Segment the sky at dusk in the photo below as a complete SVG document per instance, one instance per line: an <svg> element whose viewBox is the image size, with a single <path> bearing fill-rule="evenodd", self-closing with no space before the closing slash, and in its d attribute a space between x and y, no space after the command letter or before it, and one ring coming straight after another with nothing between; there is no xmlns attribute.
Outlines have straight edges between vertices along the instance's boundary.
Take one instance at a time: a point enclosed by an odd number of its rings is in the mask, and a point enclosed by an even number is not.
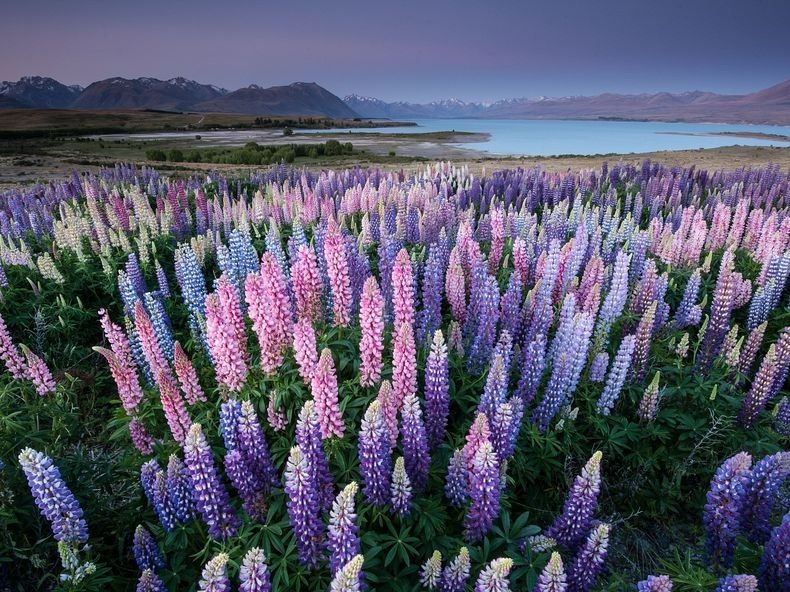
<svg viewBox="0 0 790 592"><path fill-rule="evenodd" d="M111 76L168 78L180 76L233 89L253 83L264 86L314 80L339 96L354 93L385 99L419 102L452 97L483 102L511 97L587 95L610 91L628 93L698 90L742 94L790 79L790 0L540 0L366 1L248 0L136 0L130 3L107 0L8 0L0 24L0 80L15 80L24 75L46 75L65 83L82 85Z"/></svg>

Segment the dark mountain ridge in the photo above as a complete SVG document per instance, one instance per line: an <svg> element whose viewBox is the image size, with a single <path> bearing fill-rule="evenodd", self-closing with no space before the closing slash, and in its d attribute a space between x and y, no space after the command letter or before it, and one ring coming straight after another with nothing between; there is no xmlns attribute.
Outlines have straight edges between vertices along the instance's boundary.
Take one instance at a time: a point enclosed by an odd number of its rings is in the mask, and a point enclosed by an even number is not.
<svg viewBox="0 0 790 592"><path fill-rule="evenodd" d="M315 116L337 118L354 118L358 115L338 97L316 83L297 82L286 86L263 87L254 85L231 92L225 89L200 83L180 77L164 80L147 77L132 79L115 77L95 82L84 88L66 86L51 78L25 77L16 82L0 82L0 108L61 108L103 110L143 109L169 111L190 111L228 113L240 113L265 116L278 115Z"/></svg>

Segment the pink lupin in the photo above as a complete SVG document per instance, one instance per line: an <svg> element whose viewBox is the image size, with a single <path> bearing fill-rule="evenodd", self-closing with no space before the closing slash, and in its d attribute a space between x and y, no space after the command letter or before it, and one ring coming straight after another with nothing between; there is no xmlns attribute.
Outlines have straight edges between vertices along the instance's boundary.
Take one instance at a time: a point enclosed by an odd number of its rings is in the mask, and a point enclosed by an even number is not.
<svg viewBox="0 0 790 592"><path fill-rule="evenodd" d="M466 436L466 443L462 450L462 456L468 470L471 471L473 467L474 458L478 450L483 442L489 442L491 434L487 417L484 413L479 413L472 424Z"/></svg>
<svg viewBox="0 0 790 592"><path fill-rule="evenodd" d="M276 399L276 392L272 391L269 396L269 400L267 406L267 421L272 429L277 432L285 430L288 424L286 415L281 406L278 405Z"/></svg>
<svg viewBox="0 0 790 592"><path fill-rule="evenodd" d="M55 391L56 384L53 376L46 364L41 358L22 344L21 348L26 358L27 366L27 376L33 383L39 396L45 396Z"/></svg>
<svg viewBox="0 0 790 592"><path fill-rule="evenodd" d="M246 381L248 370L244 353L240 350L237 336L234 327L226 322L216 293L208 294L205 302L206 320L206 334L218 382L230 390L236 392L240 391Z"/></svg>
<svg viewBox="0 0 790 592"><path fill-rule="evenodd" d="M412 327L409 323L403 323L396 327L393 348L393 360L392 381L394 402L396 410L400 410L403 400L411 394L415 394L417 390L416 351Z"/></svg>
<svg viewBox="0 0 790 592"><path fill-rule="evenodd" d="M382 366L384 319L384 301L376 279L372 275L365 281L360 302L360 325L362 333L359 346L361 362L360 371L360 382L362 386L370 387L375 385L380 378Z"/></svg>
<svg viewBox="0 0 790 592"><path fill-rule="evenodd" d="M299 368L299 373L302 379L306 384L310 385L315 368L318 361L316 335L311 321L307 318L302 318L293 326L293 339L294 355Z"/></svg>
<svg viewBox="0 0 790 592"><path fill-rule="evenodd" d="M227 276L223 275L218 281L216 291L226 327L232 330L232 334L238 345L238 348L246 360L247 354L246 348L247 342L247 338L243 312L242 313L238 292Z"/></svg>
<svg viewBox="0 0 790 592"><path fill-rule="evenodd" d="M143 396L142 390L140 386L135 368L124 367L115 352L102 347L95 346L93 350L103 356L108 363L112 375L117 387L120 400L125 411L129 413L136 411Z"/></svg>
<svg viewBox="0 0 790 592"><path fill-rule="evenodd" d="M463 323L466 317L466 297L465 278L459 248L457 245L451 250L445 281L445 292L451 308L453 319L459 323Z"/></svg>
<svg viewBox="0 0 790 592"><path fill-rule="evenodd" d="M340 229L332 219L327 228L324 244L324 252L332 295L333 311L333 322L335 326L348 326L350 320L352 295L348 265L346 258L344 241Z"/></svg>
<svg viewBox="0 0 790 592"><path fill-rule="evenodd" d="M156 381L159 387L162 406L169 428L174 438L179 444L183 444L190 427L191 423L184 401L171 375L163 373L161 370L156 377Z"/></svg>
<svg viewBox="0 0 790 592"><path fill-rule="evenodd" d="M296 314L299 319L306 318L314 322L320 319L322 306L321 291L321 280L315 254L312 248L306 245L301 245L298 250L297 256L291 268L291 275L296 308Z"/></svg>
<svg viewBox="0 0 790 592"><path fill-rule="evenodd" d="M204 392L199 383L196 371L189 358L180 343L177 340L174 345L174 365L179 384L188 404L193 405L198 401L206 401L206 397Z"/></svg>
<svg viewBox="0 0 790 592"><path fill-rule="evenodd" d="M414 305L413 301L414 293L412 270L409 255L406 249L402 248L396 256L392 271L393 302L394 316L394 323L396 327L403 323L407 323L413 326L414 320Z"/></svg>
<svg viewBox="0 0 790 592"><path fill-rule="evenodd" d="M160 372L170 375L170 367L163 353L155 332L153 325L141 301L139 299L135 304L134 324L138 334L142 351L154 377L158 376Z"/></svg>
<svg viewBox="0 0 790 592"><path fill-rule="evenodd" d="M522 237L518 237L514 240L512 248L514 269L519 275L523 286L526 285L529 274L529 264L527 254L527 249L525 240Z"/></svg>
<svg viewBox="0 0 790 592"><path fill-rule="evenodd" d="M491 242L488 260L489 268L489 273L495 274L497 270L503 252L505 235L505 225L504 212L500 206L491 210L490 214L491 228Z"/></svg>
<svg viewBox="0 0 790 592"><path fill-rule="evenodd" d="M128 425L131 438L134 445L141 454L148 455L153 454L153 448L154 440L144 423L137 417L133 417Z"/></svg>
<svg viewBox="0 0 790 592"><path fill-rule="evenodd" d="M337 377L331 351L327 348L324 348L314 371L311 383L312 394L315 401L315 407L321 428L322 438L326 439L334 435L342 438L344 433L344 426L339 406Z"/></svg>
<svg viewBox="0 0 790 592"><path fill-rule="evenodd" d="M25 361L14 343L3 318L0 315L0 357L4 362L8 370L15 379L23 379L27 377L26 365Z"/></svg>
<svg viewBox="0 0 790 592"><path fill-rule="evenodd" d="M248 313L253 322L253 328L258 337L261 355L261 368L268 374L273 374L283 361L284 353L291 341L292 318L286 283L283 273L272 253L267 252L262 257L260 274L254 273L248 275L245 284L246 299L249 306Z"/></svg>
<svg viewBox="0 0 790 592"><path fill-rule="evenodd" d="M119 397L126 412L131 413L136 411L143 396L143 392L139 382L138 374L130 344L122 328L111 321L105 308L99 310L100 323L112 351L94 346L94 350L104 356L108 363L119 393Z"/></svg>
<svg viewBox="0 0 790 592"><path fill-rule="evenodd" d="M387 426L387 430L390 441L390 447L394 448L397 442L399 433L398 418L398 408L395 403L392 386L389 380L385 380L381 383L376 400L379 402L383 418Z"/></svg>

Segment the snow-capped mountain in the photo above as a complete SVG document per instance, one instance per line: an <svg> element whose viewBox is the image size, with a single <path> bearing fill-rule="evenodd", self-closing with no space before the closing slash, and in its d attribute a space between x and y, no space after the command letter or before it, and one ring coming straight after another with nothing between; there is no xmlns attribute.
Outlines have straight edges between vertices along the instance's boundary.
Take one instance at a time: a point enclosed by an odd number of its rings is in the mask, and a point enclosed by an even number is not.
<svg viewBox="0 0 790 592"><path fill-rule="evenodd" d="M351 95L344 99L347 105L363 117L400 119L444 118L553 119L614 119L633 120L723 122L789 125L790 121L790 80L766 89L745 95L725 95L708 92L695 91L676 94L665 92L630 95L609 93L592 96L580 96L520 98L505 99L491 103L466 102L459 99L440 100L422 104L403 102L386 102L370 97Z"/></svg>
<svg viewBox="0 0 790 592"><path fill-rule="evenodd" d="M70 106L83 90L81 86L67 86L49 77L33 76L26 76L15 82L7 81L0 82L0 95L17 103L21 106L47 108L64 108Z"/></svg>
<svg viewBox="0 0 790 592"><path fill-rule="evenodd" d="M227 94L227 90L211 85L203 84L180 77L164 80L147 77L132 79L115 77L92 83L75 99L71 106L77 108L112 109L136 109L141 108L171 110L187 110L197 103L218 98Z"/></svg>

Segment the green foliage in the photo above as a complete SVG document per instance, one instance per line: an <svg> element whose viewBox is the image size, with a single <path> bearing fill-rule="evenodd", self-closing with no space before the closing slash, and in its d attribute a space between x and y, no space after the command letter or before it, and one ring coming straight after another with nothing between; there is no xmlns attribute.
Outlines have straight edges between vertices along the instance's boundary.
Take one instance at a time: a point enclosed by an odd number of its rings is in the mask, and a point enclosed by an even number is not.
<svg viewBox="0 0 790 592"><path fill-rule="evenodd" d="M204 562L221 550L230 554L233 578L246 549L259 545L269 557L275 589L310 590L329 588L328 571L311 573L299 567L282 489L272 492L265 523L251 523L235 498L237 512L245 520L238 537L222 544L211 541L197 519L166 534L138 487L141 458L128 441L128 419L121 408L105 362L90 349L103 341L96 310L104 306L117 321L122 317L114 273L124 262L119 253L109 253L107 275L94 255L80 261L68 251L59 251L56 262L66 281L59 286L26 268L10 265L0 310L15 338L41 355L59 378L55 396L40 398L29 383L0 376L0 458L5 463L0 484L0 585L5 572L17 590L56 588L59 558L48 524L39 516L15 457L25 444L50 454L83 507L91 535L91 558L99 569L83 583L82 590L129 590L138 574L129 550L135 525L143 522L155 535L167 557L166 583L173 589L193 590ZM718 579L703 568L701 519L704 496L713 473L722 460L743 449L760 458L779 449L781 443L764 416L753 430L745 431L734 421L749 381L717 361L706 376L692 367L701 336L692 328L689 359L681 360L673 349L683 332L664 328L653 338L646 375L661 372L661 399L655 420L642 422L635 413L645 385L628 382L610 417L597 415L595 405L603 387L582 377L572 403L580 408L576 419L565 418L563 429L542 434L526 420L521 428L515 457L509 463L502 510L489 535L470 548L474 575L494 557L513 557L512 589L532 590L549 553L520 552L521 542L550 523L560 510L574 475L595 450L603 450L603 480L599 516L614 524L608 576L602 590L625 590L647 573L669 573L680 592L712 589ZM450 390L452 401L447 442L433 453L427 493L418 497L410 516L400 518L357 501L366 577L373 589L413 590L421 563L437 548L446 560L455 556L463 544L463 510L449 507L443 497L443 482L451 452L463 444L487 376L469 376L463 357L450 353ZM329 347L336 363L346 437L325 442L335 483L340 487L359 478L356 432L364 411L377 392L359 385L359 329L318 325L318 348ZM281 473L293 442L296 416L311 393L299 376L292 353L273 377L260 373L256 341L249 339L252 372L240 397L254 402L262 418L272 396L285 412L289 425L282 433L265 426L274 462ZM202 424L220 465L223 450L217 422L222 398L207 358L186 330L186 309L177 295L166 302L175 332L195 364L210 401L189 408L191 419ZM192 150L186 160L255 164L351 153L351 143L263 146L251 142L241 148ZM157 391L147 388L140 416L158 438L154 455L163 463L178 447L169 439ZM669 269L668 303L675 309L689 275L689 270ZM735 565L753 574L759 560L758 550L741 541ZM173 237L156 239L157 256L172 278ZM607 350L613 356L622 336L637 320L626 314L613 328ZM781 309L770 316L766 344L790 321L790 312ZM755 278L760 268L747 254L738 251L736 267L746 278ZM702 294L710 300L721 256L716 253L710 271L703 274ZM252 228L259 253L266 228ZM142 265L148 283L154 282L152 265ZM418 362L421 377L427 351L420 347ZM210 260L205 271L210 280L219 274ZM738 309L733 320L743 326L746 312ZM502 286L509 279L504 268L498 276ZM414 249L415 260L424 258L424 249ZM370 249L372 267L376 269L375 249ZM519 378L511 375L511 389Z"/></svg>
<svg viewBox="0 0 790 592"><path fill-rule="evenodd" d="M145 151L145 155L146 159L152 161L157 161L162 162L167 160L167 156L165 152L160 149L150 149Z"/></svg>

